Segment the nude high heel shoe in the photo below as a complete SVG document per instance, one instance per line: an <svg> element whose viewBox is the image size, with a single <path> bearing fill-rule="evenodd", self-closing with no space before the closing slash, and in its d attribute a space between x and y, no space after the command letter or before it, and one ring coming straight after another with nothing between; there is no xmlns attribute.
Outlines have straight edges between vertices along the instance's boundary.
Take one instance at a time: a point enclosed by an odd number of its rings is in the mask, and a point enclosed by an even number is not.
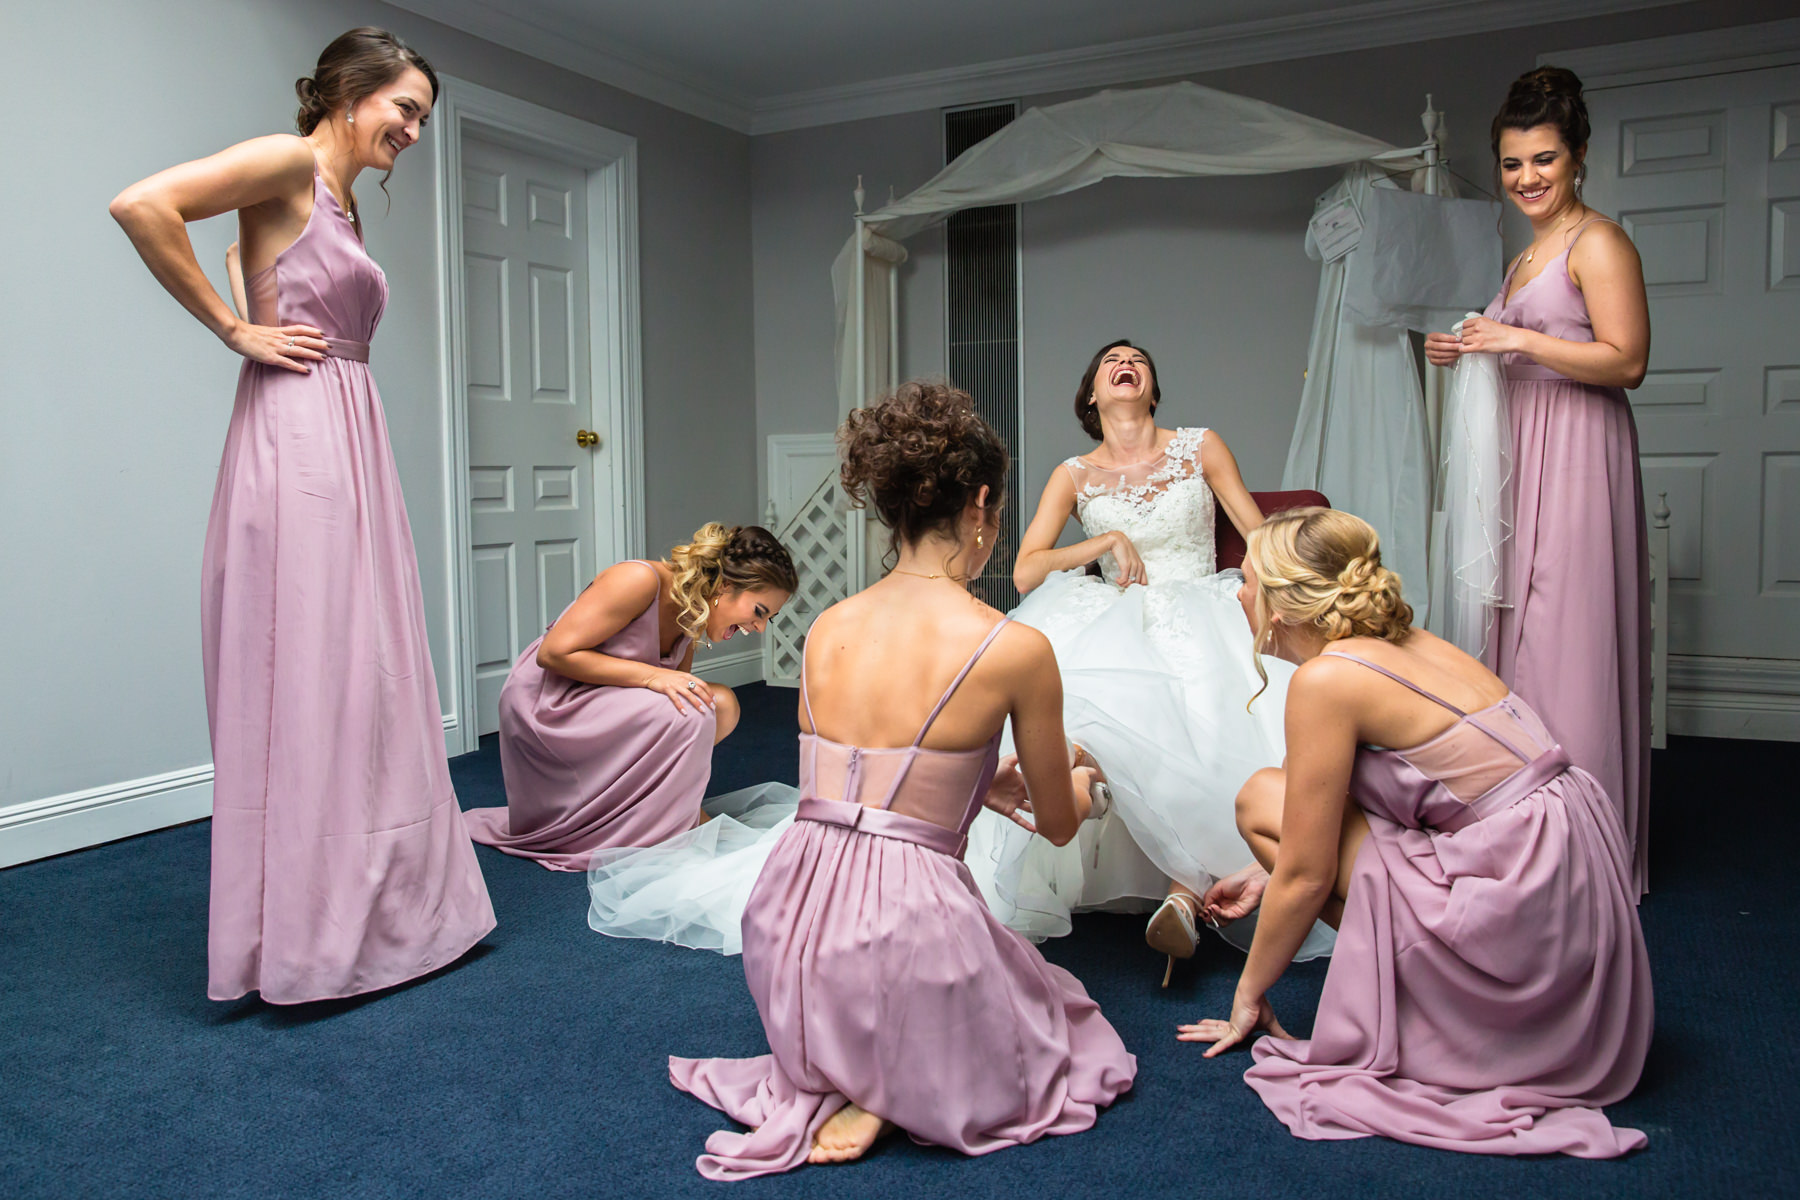
<svg viewBox="0 0 1800 1200"><path fill-rule="evenodd" d="M1178 958L1184 960L1192 957L1196 952L1198 940L1196 921L1198 910L1197 901L1185 892L1171 892L1151 917L1146 929L1146 942L1151 948L1169 956L1161 987L1165 988L1169 985L1174 963Z"/></svg>

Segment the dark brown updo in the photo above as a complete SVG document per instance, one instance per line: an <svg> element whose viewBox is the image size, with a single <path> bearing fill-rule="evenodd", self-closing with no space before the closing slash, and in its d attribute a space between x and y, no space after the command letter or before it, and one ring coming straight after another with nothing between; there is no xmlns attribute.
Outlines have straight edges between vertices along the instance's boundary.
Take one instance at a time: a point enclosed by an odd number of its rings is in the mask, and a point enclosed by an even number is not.
<svg viewBox="0 0 1800 1200"><path fill-rule="evenodd" d="M854 504L873 507L890 532L888 555L896 555L900 543L913 543L934 532L953 528L960 514L984 486L989 489L987 508L996 515L1004 504L1009 455L1000 437L975 411L971 395L942 381L908 381L874 406L854 409L836 433L842 459L840 478Z"/></svg>
<svg viewBox="0 0 1800 1200"><path fill-rule="evenodd" d="M1112 350L1123 347L1133 349L1144 356L1151 374L1153 384L1151 414L1155 414L1161 398L1160 379L1152 357L1147 350L1136 346L1128 339L1118 339L1107 344L1095 353L1081 379L1074 399L1074 409L1083 430L1095 441L1103 441L1103 431L1097 407L1089 403L1102 360Z"/></svg>
<svg viewBox="0 0 1800 1200"><path fill-rule="evenodd" d="M1588 144L1590 124L1579 78L1571 70L1547 65L1526 73L1514 81L1491 126L1491 145L1498 171L1500 138L1504 130L1524 130L1545 125L1553 126L1577 161L1581 160Z"/></svg>
<svg viewBox="0 0 1800 1200"><path fill-rule="evenodd" d="M434 105L439 91L438 77L426 59L385 29L366 26L352 29L333 40L322 52L312 75L298 79L294 85L300 104L295 123L302 137L309 134L333 112L345 111L398 77L407 68L417 69L429 80Z"/></svg>

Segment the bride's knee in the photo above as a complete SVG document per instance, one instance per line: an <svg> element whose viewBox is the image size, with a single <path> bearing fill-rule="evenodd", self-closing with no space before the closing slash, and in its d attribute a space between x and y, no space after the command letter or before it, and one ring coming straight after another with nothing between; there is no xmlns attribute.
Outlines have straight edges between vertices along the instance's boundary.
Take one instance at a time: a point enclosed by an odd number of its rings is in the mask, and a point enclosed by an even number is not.
<svg viewBox="0 0 1800 1200"><path fill-rule="evenodd" d="M1273 828L1279 829L1279 814L1285 790L1285 772L1278 768L1264 768L1252 774L1239 791L1236 800L1236 821L1240 832L1247 837L1254 832L1267 832L1271 825L1269 818L1274 815Z"/></svg>

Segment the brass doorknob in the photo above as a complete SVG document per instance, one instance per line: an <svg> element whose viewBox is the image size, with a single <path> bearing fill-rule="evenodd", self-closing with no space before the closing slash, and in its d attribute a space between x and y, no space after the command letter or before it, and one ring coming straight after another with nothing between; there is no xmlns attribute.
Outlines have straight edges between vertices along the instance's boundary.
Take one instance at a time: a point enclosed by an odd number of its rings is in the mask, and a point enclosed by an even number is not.
<svg viewBox="0 0 1800 1200"><path fill-rule="evenodd" d="M583 429L578 431L576 436L577 444L584 448L595 448L601 444L601 436L596 432Z"/></svg>

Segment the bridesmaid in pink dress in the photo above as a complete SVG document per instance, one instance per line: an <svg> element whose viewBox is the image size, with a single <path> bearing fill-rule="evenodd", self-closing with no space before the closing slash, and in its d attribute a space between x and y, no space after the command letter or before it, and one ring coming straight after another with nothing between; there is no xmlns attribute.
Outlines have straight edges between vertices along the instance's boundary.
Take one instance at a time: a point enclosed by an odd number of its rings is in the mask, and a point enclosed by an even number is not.
<svg viewBox="0 0 1800 1200"><path fill-rule="evenodd" d="M456 960L495 926L493 911L448 776L436 682L427 642L416 558L367 346L388 296L385 277L364 250L350 187L362 169L391 170L397 155L416 141L438 91L429 64L385 31L362 27L327 46L314 76L299 80L301 134L258 138L154 176L123 191L111 209L159 281L244 360L208 528L201 581L203 662L214 759L209 997L224 1001L255 991L274 1004L362 994L422 975ZM234 316L197 265L183 223L237 209L249 319Z"/></svg>
<svg viewBox="0 0 1800 1200"><path fill-rule="evenodd" d="M1652 1033L1653 1003L1646 950L1636 914L1629 844L1615 807L1591 774L1573 764L1526 701L1458 647L1412 627L1396 575L1382 567L1375 531L1354 515L1306 508L1275 515L1249 537L1243 598L1263 646L1299 666L1288 688L1288 766L1257 772L1238 796L1239 825L1260 863L1210 889L1205 910L1217 920L1241 917L1260 902L1260 917L1228 1019L1181 1026L1180 1039L1213 1043L1209 1057L1263 1029L1246 1080L1294 1135L1315 1141L1378 1136L1469 1153L1616 1157L1646 1144L1642 1132L1612 1126L1599 1108L1627 1097L1640 1076ZM1320 915L1340 931L1310 1041L1289 1039L1265 998Z"/></svg>
<svg viewBox="0 0 1800 1200"><path fill-rule="evenodd" d="M1464 351L1502 353L1514 443L1515 529L1504 567L1505 606L1499 615L1495 669L1516 691L1530 697L1576 764L1593 774L1620 809L1632 849L1632 880L1640 895L1647 885L1650 653L1647 539L1635 426L1626 393L1644 378L1651 339L1647 303L1638 254L1622 228L1584 206L1579 195L1589 126L1578 78L1566 70L1547 66L1519 78L1494 122L1493 140L1501 186L1532 223L1534 242L1510 267L1500 293L1482 318L1464 321L1460 335L1430 334L1425 349L1431 362L1449 366Z"/></svg>
<svg viewBox="0 0 1800 1200"><path fill-rule="evenodd" d="M508 805L464 813L473 840L557 870L583 871L598 848L650 846L696 826L710 774L712 748L732 731L740 714L732 689L691 674L696 637L719 643L740 632L761 632L798 585L797 573L786 550L765 529L708 524L661 562L631 560L603 571L514 665L499 698L500 750Z"/></svg>
<svg viewBox="0 0 1800 1200"><path fill-rule="evenodd" d="M1071 768L1063 733L1061 682L1048 642L967 594L992 551L1006 472L1006 450L964 393L939 384L908 383L884 403L855 412L840 432L846 489L871 501L893 533L897 561L887 578L821 614L809 635L803 671L799 810L769 855L742 917L746 980L765 1027L771 1053L745 1060L670 1058L672 1083L753 1128L712 1134L697 1168L710 1179L733 1180L859 1157L888 1127L971 1155L1090 1128L1098 1110L1132 1086L1136 1062L1078 982L992 916L961 859L969 824L984 801L1062 846L1089 813L1093 768ZM999 737L1010 718L1020 762L996 775Z"/></svg>

